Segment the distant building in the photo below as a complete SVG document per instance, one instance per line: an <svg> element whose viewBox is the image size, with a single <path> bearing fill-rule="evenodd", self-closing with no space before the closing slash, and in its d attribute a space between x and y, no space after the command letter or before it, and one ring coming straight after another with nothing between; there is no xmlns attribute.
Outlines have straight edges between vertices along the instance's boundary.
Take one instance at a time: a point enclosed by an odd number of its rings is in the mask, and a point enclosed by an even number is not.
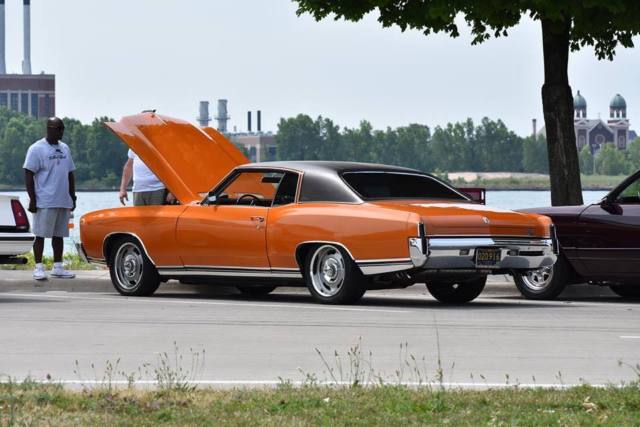
<svg viewBox="0 0 640 427"><path fill-rule="evenodd" d="M6 74L5 45L5 0L0 0L0 108L6 108L35 118L55 116L56 112L55 99L55 76L48 74L32 74L31 65L30 0L23 0L23 7L24 55L22 63L23 74Z"/></svg>
<svg viewBox="0 0 640 427"><path fill-rule="evenodd" d="M614 143L617 148L621 150L625 150L629 142L638 137L635 131L630 130L630 123L627 117L627 107L626 102L620 94L616 94L612 99L609 107L609 118L606 122L600 118L596 119L591 119L587 118L587 103L585 98L578 91L574 99L574 127L576 135L576 142L578 150L588 145L592 153L598 152L605 143Z"/></svg>
<svg viewBox="0 0 640 427"><path fill-rule="evenodd" d="M274 134L269 133L265 134L261 133L228 133L227 135L233 143L245 149L251 162L275 161L277 157L277 146Z"/></svg>
<svg viewBox="0 0 640 427"><path fill-rule="evenodd" d="M35 118L55 116L56 112L55 101L55 75L44 74L36 75L6 74L0 75L0 106Z"/></svg>
<svg viewBox="0 0 640 427"><path fill-rule="evenodd" d="M617 148L621 150L625 150L630 142L638 137L637 133L630 129L630 122L627 116L627 107L626 102L620 94L616 94L612 99L609 106L609 117L606 122L600 118L594 119L589 119L587 115L587 102L579 90L574 98L574 127L576 139L576 145L579 150L588 145L591 152L596 153L607 143L614 143ZM546 129L543 127L538 134L546 136Z"/></svg>
<svg viewBox="0 0 640 427"><path fill-rule="evenodd" d="M252 131L252 111L247 112L247 132L237 132L234 125L234 132L229 132L227 128L227 124L230 118L227 109L228 101L225 99L219 99L217 104L218 108L216 119L218 125L217 130L222 133L240 148L245 150L248 157L251 162L275 161L277 157L277 145L275 137L271 132L262 132L262 117L260 109L257 111L256 118L257 132ZM208 126L210 120L207 101L201 101L200 106L198 120L200 126Z"/></svg>

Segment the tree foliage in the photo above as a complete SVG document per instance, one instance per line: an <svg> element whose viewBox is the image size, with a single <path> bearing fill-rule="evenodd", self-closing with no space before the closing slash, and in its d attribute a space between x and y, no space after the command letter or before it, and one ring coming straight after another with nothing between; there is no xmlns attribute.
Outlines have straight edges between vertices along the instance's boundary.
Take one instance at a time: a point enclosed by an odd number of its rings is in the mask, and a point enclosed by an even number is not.
<svg viewBox="0 0 640 427"><path fill-rule="evenodd" d="M420 31L426 35L442 32L453 37L458 37L460 33L456 19L460 14L471 29L474 44L481 43L492 37L508 36L508 30L518 24L524 14L535 20L547 19L553 22L571 21L570 46L572 50L577 50L585 46L592 46L599 59L612 59L618 46L633 47L632 37L640 33L640 11L637 0L618 0L614 1L602 0L583 1L561 0L495 0L490 1L468 0L455 1L447 0L352 0L346 1L324 0L293 0L298 4L297 15L308 13L318 20L331 16L338 20L358 21L371 12L377 12L379 22L385 27L397 26L403 31L408 29Z"/></svg>
<svg viewBox="0 0 640 427"><path fill-rule="evenodd" d="M103 122L111 119L104 117L95 119L90 125L83 124L77 120L69 118L64 118L65 128L65 134L62 140L69 145L76 167L76 180L80 188L112 188L118 186L123 165L126 160L127 147L114 135L103 126ZM6 187L22 187L24 182L24 173L22 168L28 146L45 136L45 119L37 120L3 108L0 112L0 184Z"/></svg>
<svg viewBox="0 0 640 427"><path fill-rule="evenodd" d="M280 160L310 159L317 160L341 160L390 164L408 167L430 172L467 171L512 171L545 172L546 165L542 161L530 162L526 168L524 162L524 147L527 139L520 137L506 127L502 121L485 118L477 125L471 120L436 127L432 132L428 126L417 124L376 131L368 121L362 121L358 127L341 129L329 119L320 117L314 120L310 116L302 115L280 120L276 137ZM546 147L543 141L537 145L539 152L530 154L538 159L546 159Z"/></svg>

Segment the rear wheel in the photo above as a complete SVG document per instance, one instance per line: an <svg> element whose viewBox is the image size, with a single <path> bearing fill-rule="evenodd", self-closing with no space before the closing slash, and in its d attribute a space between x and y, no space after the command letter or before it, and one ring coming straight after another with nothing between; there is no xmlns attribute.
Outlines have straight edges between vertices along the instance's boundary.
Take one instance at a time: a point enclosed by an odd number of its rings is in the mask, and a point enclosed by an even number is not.
<svg viewBox="0 0 640 427"><path fill-rule="evenodd" d="M487 276L483 276L471 279L460 280L453 282L435 282L427 283L427 287L432 296L442 303L459 304L466 303L471 301L478 297L485 287Z"/></svg>
<svg viewBox="0 0 640 427"><path fill-rule="evenodd" d="M640 286L634 285L628 285L611 285L610 288L612 291L621 297L626 298L640 298Z"/></svg>
<svg viewBox="0 0 640 427"><path fill-rule="evenodd" d="M237 286L238 290L244 295L252 297L263 297L269 294L276 289L276 286L258 285L260 286Z"/></svg>
<svg viewBox="0 0 640 427"><path fill-rule="evenodd" d="M349 304L354 303L362 297L366 290L364 277L349 255L342 248L328 244L315 246L308 252L305 263L305 279L309 290L316 301L329 304Z"/></svg>
<svg viewBox="0 0 640 427"><path fill-rule="evenodd" d="M156 269L147 256L138 241L132 237L125 237L116 241L111 251L110 260L110 274L112 283L117 291L121 294L127 296L148 296L153 294L158 288L160 283L160 279Z"/></svg>
<svg viewBox="0 0 640 427"><path fill-rule="evenodd" d="M524 297L528 299L541 300L548 300L556 298L565 288L569 279L569 270L568 261L561 255L553 266L543 267L539 269L522 271L518 270L511 271L517 288Z"/></svg>

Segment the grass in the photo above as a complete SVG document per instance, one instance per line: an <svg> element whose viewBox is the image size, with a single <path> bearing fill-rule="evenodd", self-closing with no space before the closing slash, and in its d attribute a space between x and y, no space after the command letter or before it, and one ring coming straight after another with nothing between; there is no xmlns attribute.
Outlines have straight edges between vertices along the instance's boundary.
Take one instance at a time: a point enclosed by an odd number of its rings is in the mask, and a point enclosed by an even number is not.
<svg viewBox="0 0 640 427"><path fill-rule="evenodd" d="M66 268L72 270L92 270L101 269L102 267L96 265L85 263L77 253L65 253L63 256L63 262ZM28 253L22 256L28 259L28 264L23 264L13 265L15 264L0 265L0 270L29 270L34 268L35 264L34 258L32 253ZM53 257L49 256L43 256L43 262L46 269L51 269L53 266Z"/></svg>
<svg viewBox="0 0 640 427"><path fill-rule="evenodd" d="M20 384L5 384L0 386L0 425L46 425L69 426L92 425L274 425L282 426L319 425L452 425L456 426L497 425L544 425L581 426L588 425L635 426L640 424L640 389L636 384L620 388L597 388L582 386L565 390L523 389L509 389L478 391L453 390L435 391L428 388L409 388L400 386L336 387L317 386L293 387L285 384L273 389L188 390L139 391L134 389L69 391L58 385L40 385L28 381Z"/></svg>
<svg viewBox="0 0 640 427"><path fill-rule="evenodd" d="M419 379L420 385L414 387L385 383L374 374L372 352L363 352L360 340L343 355L337 352L328 357L316 350L330 379L328 385L318 382L316 375L308 375L297 387L282 379L277 387L227 390L197 389L192 382L204 365L204 352L190 349L185 358L175 342L173 352L159 354L157 362L143 365L144 372L126 373L119 368L119 361L106 363L103 375L97 375L95 367L90 365L97 384L94 388L73 391L54 383L38 383L28 380L18 383L6 379L0 386L0 425L69 426L100 425L170 426L185 425L299 426L314 425L338 426L437 425L468 426L486 425L561 426L587 426L591 425L640 426L640 380L618 386L596 387L585 385L564 389L528 389L514 385L497 389L479 390L448 389L442 386L442 367L439 360L435 383L428 383L421 361L409 354L407 343L400 345L401 368L395 373L397 382ZM152 390L137 389L134 382L150 375L155 379L156 388ZM128 378L127 386L119 388L114 385L120 377ZM640 378L640 365L632 366L619 362L630 369ZM83 377L76 361L76 373L79 379ZM186 363L191 367L181 368Z"/></svg>
<svg viewBox="0 0 640 427"><path fill-rule="evenodd" d="M535 177L512 177L508 178L480 179L469 182L460 179L452 181L455 186L482 187L488 190L549 190L550 186L548 176L537 176ZM582 175L581 179L583 190L610 190L616 186L624 180L627 176Z"/></svg>

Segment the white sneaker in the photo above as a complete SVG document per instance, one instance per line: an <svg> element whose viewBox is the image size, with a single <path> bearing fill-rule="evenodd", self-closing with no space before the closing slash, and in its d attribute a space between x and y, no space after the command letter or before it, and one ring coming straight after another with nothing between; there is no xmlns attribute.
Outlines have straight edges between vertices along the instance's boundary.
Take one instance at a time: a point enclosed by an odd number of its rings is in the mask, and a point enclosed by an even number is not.
<svg viewBox="0 0 640 427"><path fill-rule="evenodd" d="M43 264L36 264L36 265L33 272L33 277L35 280L42 281L47 280L47 276L45 272Z"/></svg>
<svg viewBox="0 0 640 427"><path fill-rule="evenodd" d="M70 279L75 278L75 274L71 272L64 269L61 263L54 263L54 266L51 272L51 276L57 278Z"/></svg>

